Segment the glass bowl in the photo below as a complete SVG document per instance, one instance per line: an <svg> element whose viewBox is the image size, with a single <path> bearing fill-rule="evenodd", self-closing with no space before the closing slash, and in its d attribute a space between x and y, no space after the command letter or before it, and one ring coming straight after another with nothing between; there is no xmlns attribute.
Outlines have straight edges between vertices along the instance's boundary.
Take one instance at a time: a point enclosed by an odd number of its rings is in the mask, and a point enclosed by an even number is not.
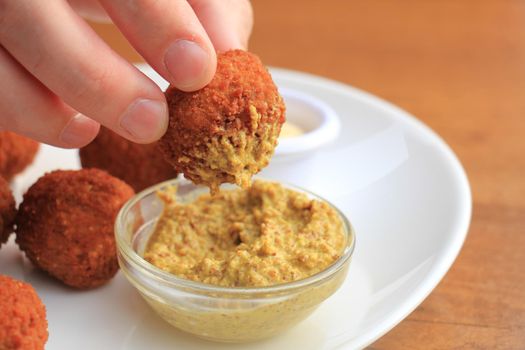
<svg viewBox="0 0 525 350"><path fill-rule="evenodd" d="M346 243L344 251L339 259L323 271L304 279L292 282L262 287L222 287L183 279L158 268L142 258L145 247L159 217L162 213L164 205L163 201L157 197L157 192L177 184L177 201L187 202L208 191L205 187L196 185L184 179L175 179L158 184L139 193L129 200L120 211L116 219L115 228L119 264L126 277L155 311L170 324L181 330L209 340L227 342L245 342L269 337L291 327L307 317L327 298L339 288L346 276L355 244L355 234L350 224L343 214L335 207L343 223L346 236ZM327 202L310 192L290 185L281 184L286 188L305 193L311 198ZM226 190L234 186L224 186Z"/></svg>

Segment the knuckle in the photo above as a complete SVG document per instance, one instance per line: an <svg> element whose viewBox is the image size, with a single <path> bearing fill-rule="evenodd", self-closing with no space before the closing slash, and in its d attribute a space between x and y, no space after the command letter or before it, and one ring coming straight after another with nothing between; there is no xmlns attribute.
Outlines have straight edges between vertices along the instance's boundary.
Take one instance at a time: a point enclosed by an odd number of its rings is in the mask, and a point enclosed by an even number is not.
<svg viewBox="0 0 525 350"><path fill-rule="evenodd" d="M111 68L103 64L85 64L78 67L79 71L75 78L71 80L66 88L69 92L70 98L74 103L76 105L81 105L90 110L100 109L96 107L104 104L113 83L113 76Z"/></svg>
<svg viewBox="0 0 525 350"><path fill-rule="evenodd" d="M86 77L91 83L92 87L94 91L104 91L107 86L111 84L113 76L112 76L111 71L107 66L101 65L92 68L86 72Z"/></svg>

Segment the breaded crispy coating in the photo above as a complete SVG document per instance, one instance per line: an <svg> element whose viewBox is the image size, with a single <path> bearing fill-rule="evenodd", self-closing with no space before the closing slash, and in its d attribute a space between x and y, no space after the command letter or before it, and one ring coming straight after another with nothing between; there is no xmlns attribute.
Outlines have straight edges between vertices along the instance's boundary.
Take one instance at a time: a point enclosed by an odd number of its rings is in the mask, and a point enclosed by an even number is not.
<svg viewBox="0 0 525 350"><path fill-rule="evenodd" d="M13 224L16 214L15 201L11 191L9 185L5 179L0 176L0 246L7 241L10 235L13 231Z"/></svg>
<svg viewBox="0 0 525 350"><path fill-rule="evenodd" d="M129 141L108 129L102 127L99 132L98 136L88 145L80 149L79 154L83 168L98 168L104 170L127 183L137 192L156 184L176 177L177 173L169 163L164 158L158 147L158 143L146 144L139 144Z"/></svg>
<svg viewBox="0 0 525 350"><path fill-rule="evenodd" d="M0 134L0 176L4 177L8 182L16 175L21 172L32 163L39 148L39 143L33 140L12 132L2 131Z"/></svg>
<svg viewBox="0 0 525 350"><path fill-rule="evenodd" d="M242 50L234 50L218 54L217 72L209 85L195 92L184 92L170 86L165 94L168 102L170 118L168 130L160 141L160 145L168 161L194 183L208 185L214 193L221 183L229 182L245 187L249 185L251 176L267 165L276 146L281 127L285 120L285 105L269 73L256 55Z"/></svg>
<svg viewBox="0 0 525 350"><path fill-rule="evenodd" d="M16 242L35 266L43 270L67 285L77 288L92 288L104 284L114 276L118 269L114 231L114 221L118 212L122 206L134 193L133 189L122 181L99 169L83 169L75 171L66 171L60 170L49 173L40 178L26 193L15 220L16 226Z"/></svg>
<svg viewBox="0 0 525 350"><path fill-rule="evenodd" d="M0 349L5 350L43 350L48 338L48 325L45 306L31 285L17 280L7 276L0 275Z"/></svg>

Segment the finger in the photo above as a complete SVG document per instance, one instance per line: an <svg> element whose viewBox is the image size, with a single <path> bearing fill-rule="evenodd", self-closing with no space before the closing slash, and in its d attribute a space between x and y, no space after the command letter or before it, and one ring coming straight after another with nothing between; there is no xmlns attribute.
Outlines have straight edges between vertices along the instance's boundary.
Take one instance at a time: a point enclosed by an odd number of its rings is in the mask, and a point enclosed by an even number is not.
<svg viewBox="0 0 525 350"><path fill-rule="evenodd" d="M155 141L163 135L167 126L167 106L161 89L134 67L111 50L96 34L65 2L57 1L24 0L26 1L8 0L4 4L2 25L0 25L0 42L15 59L67 104L84 115L99 122L121 135L135 142L147 143Z"/></svg>
<svg viewBox="0 0 525 350"><path fill-rule="evenodd" d="M250 1L246 0L188 0L208 34L214 46L217 51L225 51L233 49L247 49L249 39L253 25L253 11Z"/></svg>
<svg viewBox="0 0 525 350"><path fill-rule="evenodd" d="M0 47L0 81L4 82L0 86L0 129L13 131L22 134L38 141L66 148L76 148L84 146L94 139L99 129L99 124L75 111L61 101L13 59L4 49Z"/></svg>
<svg viewBox="0 0 525 350"><path fill-rule="evenodd" d="M216 64L216 54L211 42L190 5L184 0L101 0L102 4L114 22L124 34L137 51L151 64L154 69L173 85L182 90L189 91L200 89L209 83L215 74Z"/></svg>
<svg viewBox="0 0 525 350"><path fill-rule="evenodd" d="M111 22L111 20L104 9L97 0L68 0L71 7L80 15L85 18L96 22L107 23Z"/></svg>

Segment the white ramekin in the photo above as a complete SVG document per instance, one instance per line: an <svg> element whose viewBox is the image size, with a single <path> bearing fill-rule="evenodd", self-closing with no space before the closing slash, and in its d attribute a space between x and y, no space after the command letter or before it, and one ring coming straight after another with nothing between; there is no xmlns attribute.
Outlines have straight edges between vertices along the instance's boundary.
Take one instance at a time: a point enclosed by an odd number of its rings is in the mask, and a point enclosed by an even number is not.
<svg viewBox="0 0 525 350"><path fill-rule="evenodd" d="M337 138L341 128L341 124L338 116L332 107L318 98L303 92L288 88L280 87L279 90L285 101L286 109L286 117L288 121L302 129L304 134L292 137L281 137L274 156L275 160L305 156L329 144Z"/></svg>

